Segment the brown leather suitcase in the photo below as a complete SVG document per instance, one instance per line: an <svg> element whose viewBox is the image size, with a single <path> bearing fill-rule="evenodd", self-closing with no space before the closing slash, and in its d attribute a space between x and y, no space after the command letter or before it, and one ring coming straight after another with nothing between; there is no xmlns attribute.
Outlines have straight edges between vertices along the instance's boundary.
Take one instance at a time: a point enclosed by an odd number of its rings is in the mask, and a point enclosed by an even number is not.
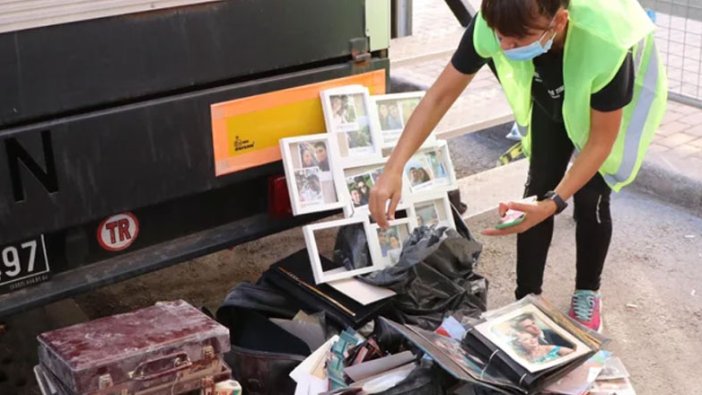
<svg viewBox="0 0 702 395"><path fill-rule="evenodd" d="M183 300L169 302L160 302L153 306L132 312L108 317L44 333L38 336L40 365L66 393L73 395L138 395L183 394L196 390L213 388L216 381L228 379L230 374L221 356L230 349L229 330Z"/></svg>

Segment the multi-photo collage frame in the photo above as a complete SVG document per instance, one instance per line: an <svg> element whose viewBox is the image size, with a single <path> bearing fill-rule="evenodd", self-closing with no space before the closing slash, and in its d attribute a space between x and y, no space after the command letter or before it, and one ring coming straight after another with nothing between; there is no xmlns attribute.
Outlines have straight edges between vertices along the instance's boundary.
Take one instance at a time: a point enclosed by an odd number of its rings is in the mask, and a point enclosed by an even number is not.
<svg viewBox="0 0 702 395"><path fill-rule="evenodd" d="M327 132L318 134L280 139L280 145L293 214L297 215L342 209L345 219L307 225L303 229L316 283L330 282L352 277L394 265L398 262L404 243L418 225L456 228L447 192L457 188L456 177L446 141L437 139L433 133L407 163L402 174L402 198L397 207L397 211L406 213L403 218L390 221L388 229L382 229L372 221L368 207L370 192L382 173L388 158L399 139L412 113L420 103L425 92L414 92L371 96L367 88L360 85L350 85L321 91L320 96ZM371 261L362 269L348 270L341 268L324 270L315 234L341 228L354 225L365 233Z"/></svg>

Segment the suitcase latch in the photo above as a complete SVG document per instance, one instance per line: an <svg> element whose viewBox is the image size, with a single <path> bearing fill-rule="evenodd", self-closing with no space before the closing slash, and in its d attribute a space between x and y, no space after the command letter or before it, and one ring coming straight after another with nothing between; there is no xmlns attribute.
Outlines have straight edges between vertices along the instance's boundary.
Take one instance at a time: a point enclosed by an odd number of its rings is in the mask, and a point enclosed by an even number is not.
<svg viewBox="0 0 702 395"><path fill-rule="evenodd" d="M98 377L98 387L100 390L109 388L113 386L113 381L110 374L103 374Z"/></svg>
<svg viewBox="0 0 702 395"><path fill-rule="evenodd" d="M215 354L214 348L211 344L207 346L203 347L202 352L203 359L208 360L210 360L215 359L216 355Z"/></svg>
<svg viewBox="0 0 702 395"><path fill-rule="evenodd" d="M133 371L129 373L129 377L135 380L146 381L169 375L174 374L191 367L192 363L186 353L182 352L180 353L168 355L160 358L148 360L142 363Z"/></svg>

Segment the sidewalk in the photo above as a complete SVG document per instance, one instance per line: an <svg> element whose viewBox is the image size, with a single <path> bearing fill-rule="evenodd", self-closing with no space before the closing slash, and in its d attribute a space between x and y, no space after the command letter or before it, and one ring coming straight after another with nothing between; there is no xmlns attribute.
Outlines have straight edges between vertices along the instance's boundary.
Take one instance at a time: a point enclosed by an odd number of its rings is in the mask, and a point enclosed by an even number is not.
<svg viewBox="0 0 702 395"><path fill-rule="evenodd" d="M694 210L702 216L702 109L669 100L667 113L650 149L637 181L632 185L636 188L651 193ZM391 76L426 89L431 85L449 61L462 36L463 30L443 0L414 0L413 36L394 39L390 45ZM511 112L498 83L488 68L484 67L437 127L437 133L444 138L449 138L462 134L476 131L511 121ZM664 58L677 58L670 51L684 51L684 48L661 45L666 52ZM673 84L681 84L675 77ZM663 34L658 39L665 39Z"/></svg>

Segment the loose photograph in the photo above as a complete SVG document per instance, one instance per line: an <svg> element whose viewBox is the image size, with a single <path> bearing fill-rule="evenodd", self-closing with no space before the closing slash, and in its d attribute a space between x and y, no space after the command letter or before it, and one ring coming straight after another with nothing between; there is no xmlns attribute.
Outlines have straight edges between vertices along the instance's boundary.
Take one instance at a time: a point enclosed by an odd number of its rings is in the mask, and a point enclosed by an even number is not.
<svg viewBox="0 0 702 395"><path fill-rule="evenodd" d="M504 315L491 319L475 327L478 330L498 347L504 351L514 360L532 373L565 363L588 352L587 347L574 336L559 326L533 305L526 305Z"/></svg>
<svg viewBox="0 0 702 395"><path fill-rule="evenodd" d="M636 393L629 379L625 378L620 379L606 380L597 380L589 390L589 394L596 395L635 395Z"/></svg>
<svg viewBox="0 0 702 395"><path fill-rule="evenodd" d="M598 377L598 380L609 380L627 378L630 376L626 368L622 362L618 357L610 357L606 362L604 368Z"/></svg>

